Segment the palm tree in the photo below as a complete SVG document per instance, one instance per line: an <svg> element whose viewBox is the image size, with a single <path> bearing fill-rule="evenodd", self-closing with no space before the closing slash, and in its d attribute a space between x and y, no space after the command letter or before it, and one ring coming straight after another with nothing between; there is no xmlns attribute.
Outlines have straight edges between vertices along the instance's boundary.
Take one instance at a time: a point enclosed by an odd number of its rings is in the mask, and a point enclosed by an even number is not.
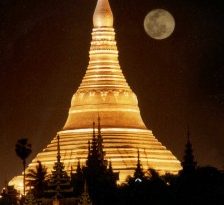
<svg viewBox="0 0 224 205"><path fill-rule="evenodd" d="M45 187L46 189L48 175L47 173L47 169L44 165L43 167L42 163L39 161L36 162L38 163L35 170L33 169L28 170L28 172L26 176L27 178L28 183L27 184L31 187L33 187L33 192L35 197L39 198L43 195L44 191Z"/></svg>
<svg viewBox="0 0 224 205"><path fill-rule="evenodd" d="M26 138L21 138L23 139L19 139L16 144L15 149L17 156L21 159L23 164L24 178L23 182L24 194L25 196L25 172L26 164L26 160L31 153L32 151L31 146L32 145L28 143L28 139Z"/></svg>

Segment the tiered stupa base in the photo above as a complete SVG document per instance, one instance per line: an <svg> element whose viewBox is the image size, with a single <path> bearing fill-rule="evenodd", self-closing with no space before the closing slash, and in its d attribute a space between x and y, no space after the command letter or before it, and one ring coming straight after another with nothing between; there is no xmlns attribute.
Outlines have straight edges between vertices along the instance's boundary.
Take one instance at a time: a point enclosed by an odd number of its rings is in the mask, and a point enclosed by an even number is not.
<svg viewBox="0 0 224 205"><path fill-rule="evenodd" d="M153 135L151 131L143 129L117 128L101 128L104 144L104 150L106 153L106 159L111 160L114 171L119 172L120 182L121 183L125 181L128 175L132 176L136 167L137 159L137 150L139 150L141 163L144 170L152 168L156 170L161 174L170 173L176 174L180 169L180 163L169 150L166 149ZM74 130L59 131L60 138L61 159L64 163L66 171L70 173L72 169L75 170L79 159L82 165L85 165L86 159L88 152L88 140L92 140L92 129L78 129ZM39 153L29 166L28 169L35 169L38 159L47 167L49 172L52 170L56 159L57 151L57 139L55 137L43 152ZM19 180L18 176L15 180ZM22 187L22 180L20 184Z"/></svg>

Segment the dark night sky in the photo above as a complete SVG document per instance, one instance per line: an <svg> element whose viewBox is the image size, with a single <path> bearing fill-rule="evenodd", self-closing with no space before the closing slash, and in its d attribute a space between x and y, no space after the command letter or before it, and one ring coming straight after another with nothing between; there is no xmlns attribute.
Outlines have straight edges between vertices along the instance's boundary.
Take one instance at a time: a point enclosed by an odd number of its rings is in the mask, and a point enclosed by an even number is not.
<svg viewBox="0 0 224 205"><path fill-rule="evenodd" d="M147 126L152 129L157 138L165 145L181 160L186 139L186 128L189 123L196 159L200 165L211 165L223 169L224 161L224 23L224 8L218 0L129 0L110 0L115 20L116 37L120 54L120 63L127 80L138 98L142 116ZM22 166L20 161L15 154L14 147L18 138L28 137L34 149L30 160L49 143L58 130L62 128L66 119L72 95L79 85L87 67L92 25L92 16L97 0L0 0L0 7L0 157L0 188L4 181L21 172ZM160 41L151 39L144 31L143 26L144 17L151 9L160 8L166 9L172 13L176 21L176 28L171 37Z"/></svg>

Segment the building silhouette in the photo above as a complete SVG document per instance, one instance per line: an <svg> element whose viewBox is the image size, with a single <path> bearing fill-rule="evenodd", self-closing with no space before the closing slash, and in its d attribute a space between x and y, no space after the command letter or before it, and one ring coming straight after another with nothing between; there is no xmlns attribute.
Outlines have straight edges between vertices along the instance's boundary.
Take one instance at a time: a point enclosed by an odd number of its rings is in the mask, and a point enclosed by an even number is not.
<svg viewBox="0 0 224 205"><path fill-rule="evenodd" d="M193 152L192 144L190 138L190 132L188 127L187 134L187 141L185 146L185 150L182 162L181 163L181 164L183 168L181 172L186 173L191 173L195 171L196 170L197 162L196 163L195 158Z"/></svg>

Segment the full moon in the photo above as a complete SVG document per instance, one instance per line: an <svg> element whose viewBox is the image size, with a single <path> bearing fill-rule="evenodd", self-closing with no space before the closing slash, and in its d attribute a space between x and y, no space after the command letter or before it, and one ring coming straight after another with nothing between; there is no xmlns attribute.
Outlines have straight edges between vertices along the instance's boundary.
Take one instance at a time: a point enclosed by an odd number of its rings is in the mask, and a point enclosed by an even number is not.
<svg viewBox="0 0 224 205"><path fill-rule="evenodd" d="M164 39L168 37L173 33L175 26L175 21L173 16L167 11L163 9L154 9L147 14L144 20L144 28L146 33L151 37L158 40Z"/></svg>

